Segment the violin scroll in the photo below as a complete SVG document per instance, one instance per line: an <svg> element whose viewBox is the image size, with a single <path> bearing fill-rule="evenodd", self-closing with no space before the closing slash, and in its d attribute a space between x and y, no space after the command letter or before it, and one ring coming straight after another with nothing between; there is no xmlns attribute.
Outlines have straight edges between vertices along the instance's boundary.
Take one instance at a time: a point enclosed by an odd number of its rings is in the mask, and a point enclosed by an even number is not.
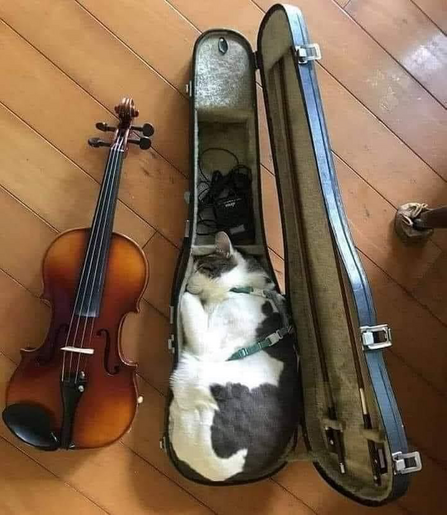
<svg viewBox="0 0 447 515"><path fill-rule="evenodd" d="M112 147L118 143L123 150L127 151L129 143L138 145L143 150L151 149L151 142L150 138L154 133L154 128L151 124L146 123L141 126L132 126L133 119L139 116L139 112L136 108L132 98L123 97L119 105L115 106L115 111L119 119L118 127L114 127L104 122L96 122L96 128L103 132L114 132L114 137L112 143L96 137L88 139L88 144L94 148L105 147ZM130 132L139 133L141 134L136 134L137 138L129 138Z"/></svg>

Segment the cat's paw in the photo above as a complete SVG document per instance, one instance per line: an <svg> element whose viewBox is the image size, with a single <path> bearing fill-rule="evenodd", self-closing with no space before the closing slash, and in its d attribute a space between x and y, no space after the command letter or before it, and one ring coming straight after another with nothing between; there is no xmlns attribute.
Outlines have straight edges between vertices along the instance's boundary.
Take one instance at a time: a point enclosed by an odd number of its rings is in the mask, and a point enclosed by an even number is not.
<svg viewBox="0 0 447 515"><path fill-rule="evenodd" d="M199 309L203 311L201 302L198 296L193 294L189 292L184 292L181 303L181 310L183 314L187 314L195 312Z"/></svg>

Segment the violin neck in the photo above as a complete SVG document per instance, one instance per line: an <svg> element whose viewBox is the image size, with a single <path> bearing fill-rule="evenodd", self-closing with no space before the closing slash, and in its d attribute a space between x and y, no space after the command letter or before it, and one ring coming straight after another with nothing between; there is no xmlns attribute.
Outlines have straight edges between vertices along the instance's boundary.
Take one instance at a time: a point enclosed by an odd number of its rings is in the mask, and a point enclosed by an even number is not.
<svg viewBox="0 0 447 515"><path fill-rule="evenodd" d="M98 317L100 309L109 249L112 236L115 211L118 197L120 177L124 156L124 150L114 145L110 150L91 227L89 239L79 281L75 304L75 312L77 316L92 317Z"/></svg>

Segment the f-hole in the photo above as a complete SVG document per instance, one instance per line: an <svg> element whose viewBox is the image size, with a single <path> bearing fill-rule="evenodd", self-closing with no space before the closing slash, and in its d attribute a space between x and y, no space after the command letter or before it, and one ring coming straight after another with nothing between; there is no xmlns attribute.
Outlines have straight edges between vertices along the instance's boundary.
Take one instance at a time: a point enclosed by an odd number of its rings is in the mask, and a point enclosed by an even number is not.
<svg viewBox="0 0 447 515"><path fill-rule="evenodd" d="M109 361L111 348L110 336L108 331L105 329L100 329L97 333L98 336L104 336L105 340L104 361L104 367L107 372L111 375L117 375L120 370L120 365L114 365L113 370L110 369L110 365Z"/></svg>
<svg viewBox="0 0 447 515"><path fill-rule="evenodd" d="M37 356L37 363L40 365L45 365L53 360L56 350L56 348L59 348L63 345L58 345L59 339L62 333L65 337L68 333L69 325L67 324L61 324L57 330L54 338L52 344L49 345L50 349L47 357L41 356Z"/></svg>

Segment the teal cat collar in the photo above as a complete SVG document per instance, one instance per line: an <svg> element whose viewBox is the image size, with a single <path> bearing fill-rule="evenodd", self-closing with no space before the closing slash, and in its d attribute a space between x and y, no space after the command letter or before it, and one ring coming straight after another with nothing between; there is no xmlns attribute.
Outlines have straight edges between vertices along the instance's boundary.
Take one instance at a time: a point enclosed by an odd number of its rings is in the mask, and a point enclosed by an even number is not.
<svg viewBox="0 0 447 515"><path fill-rule="evenodd" d="M248 347L241 348L230 356L227 361L231 361L241 359L254 354L266 348L270 347L274 345L284 338L285 335L291 332L291 326L287 327L284 327L274 332L264 339Z"/></svg>
<svg viewBox="0 0 447 515"><path fill-rule="evenodd" d="M276 331L260 341L248 347L241 348L230 356L227 361L231 361L241 359L247 357L276 344L284 338L288 334L292 332L292 327L288 325ZM263 290L250 287L242 287L229 289L231 293L237 293L250 294L266 298L273 302L276 305L273 299L274 294L279 295L273 290Z"/></svg>

